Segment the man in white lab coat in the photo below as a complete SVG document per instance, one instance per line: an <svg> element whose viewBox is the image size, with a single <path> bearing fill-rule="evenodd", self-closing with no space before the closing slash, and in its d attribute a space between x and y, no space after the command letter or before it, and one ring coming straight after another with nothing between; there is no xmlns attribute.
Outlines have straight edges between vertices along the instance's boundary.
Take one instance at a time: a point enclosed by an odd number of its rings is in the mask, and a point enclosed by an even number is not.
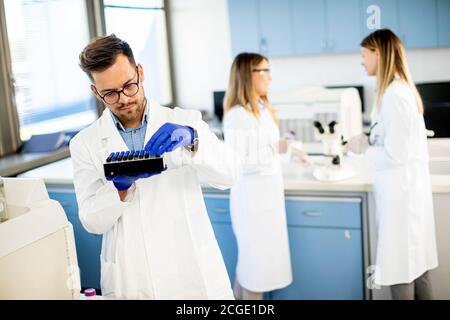
<svg viewBox="0 0 450 320"><path fill-rule="evenodd" d="M107 107L100 118L73 138L70 145L74 171L74 182L79 208L79 218L88 232L103 235L101 259L101 287L103 295L121 298L168 299L232 299L233 295L225 266L207 214L201 188L201 182L222 189L229 188L239 176L239 167L233 159L233 153L211 132L198 111L165 108L146 98L142 84L144 77L143 67L135 62L132 51L127 43L112 35L98 39L87 46L80 55L80 65L92 81L91 90ZM148 172L138 176L125 176L109 181L104 177L103 164L110 153L127 150L141 150L145 148L153 155L161 155L168 169L161 173Z"/></svg>

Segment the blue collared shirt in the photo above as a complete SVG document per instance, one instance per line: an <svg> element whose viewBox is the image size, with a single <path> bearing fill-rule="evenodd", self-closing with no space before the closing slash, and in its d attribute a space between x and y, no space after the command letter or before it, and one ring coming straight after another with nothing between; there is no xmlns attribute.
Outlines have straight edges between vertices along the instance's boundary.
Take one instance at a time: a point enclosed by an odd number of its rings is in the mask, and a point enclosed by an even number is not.
<svg viewBox="0 0 450 320"><path fill-rule="evenodd" d="M261 100L259 100L258 103L260 110L264 110L265 108L264 102Z"/></svg>
<svg viewBox="0 0 450 320"><path fill-rule="evenodd" d="M147 103L145 107L144 115L141 124L136 128L124 128L116 116L111 112L112 117L118 131L122 137L129 150L141 150L144 148L145 138L148 120L148 112L149 108Z"/></svg>

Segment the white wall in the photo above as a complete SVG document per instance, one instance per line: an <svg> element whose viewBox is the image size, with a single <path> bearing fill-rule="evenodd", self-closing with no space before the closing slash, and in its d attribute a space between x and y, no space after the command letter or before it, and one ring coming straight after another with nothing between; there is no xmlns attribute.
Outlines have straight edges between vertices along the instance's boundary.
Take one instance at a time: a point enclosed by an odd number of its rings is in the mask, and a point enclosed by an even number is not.
<svg viewBox="0 0 450 320"><path fill-rule="evenodd" d="M228 24L227 0L170 0L174 61L176 88L179 103L182 107L213 111L213 91L222 90L226 88L229 70L232 62L230 38Z"/></svg>
<svg viewBox="0 0 450 320"><path fill-rule="evenodd" d="M175 73L179 105L188 108L193 108L207 110L212 112L213 108L212 92L226 89L232 58L227 5L227 0L171 0L172 28L174 47ZM359 53L349 54L310 56L271 59L272 80L272 92L281 91L306 84L329 85L364 85L367 99L366 103L370 105L373 95L374 79L366 77L360 63ZM450 81L450 48L441 48L437 49L408 50L408 59L413 78L417 82Z"/></svg>

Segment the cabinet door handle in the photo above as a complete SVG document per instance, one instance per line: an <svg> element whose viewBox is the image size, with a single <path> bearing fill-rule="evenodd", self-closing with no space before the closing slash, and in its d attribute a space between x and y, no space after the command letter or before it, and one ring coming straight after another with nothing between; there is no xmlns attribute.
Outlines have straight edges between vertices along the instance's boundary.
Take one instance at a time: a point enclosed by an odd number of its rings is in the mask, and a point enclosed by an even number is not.
<svg viewBox="0 0 450 320"><path fill-rule="evenodd" d="M308 217L319 217L321 216L321 212L313 211L304 211L303 214L304 215Z"/></svg>
<svg viewBox="0 0 450 320"><path fill-rule="evenodd" d="M334 41L333 40L329 40L327 43L327 47L330 49L332 49L334 46Z"/></svg>
<svg viewBox="0 0 450 320"><path fill-rule="evenodd" d="M268 43L267 38L264 37L260 39L260 52L263 54L267 54L268 48Z"/></svg>
<svg viewBox="0 0 450 320"><path fill-rule="evenodd" d="M230 211L224 208L215 208L214 211L215 213L224 214L222 213L227 213Z"/></svg>
<svg viewBox="0 0 450 320"><path fill-rule="evenodd" d="M347 240L351 239L351 235L350 230L344 230L344 236Z"/></svg>

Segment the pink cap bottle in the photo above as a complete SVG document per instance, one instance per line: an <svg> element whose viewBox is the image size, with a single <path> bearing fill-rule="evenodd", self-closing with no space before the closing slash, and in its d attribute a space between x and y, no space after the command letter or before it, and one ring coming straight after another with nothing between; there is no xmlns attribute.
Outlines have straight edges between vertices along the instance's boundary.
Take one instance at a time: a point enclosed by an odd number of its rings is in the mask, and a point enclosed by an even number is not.
<svg viewBox="0 0 450 320"><path fill-rule="evenodd" d="M91 288L84 290L84 293L85 297L92 297L96 296L96 290L92 288Z"/></svg>

